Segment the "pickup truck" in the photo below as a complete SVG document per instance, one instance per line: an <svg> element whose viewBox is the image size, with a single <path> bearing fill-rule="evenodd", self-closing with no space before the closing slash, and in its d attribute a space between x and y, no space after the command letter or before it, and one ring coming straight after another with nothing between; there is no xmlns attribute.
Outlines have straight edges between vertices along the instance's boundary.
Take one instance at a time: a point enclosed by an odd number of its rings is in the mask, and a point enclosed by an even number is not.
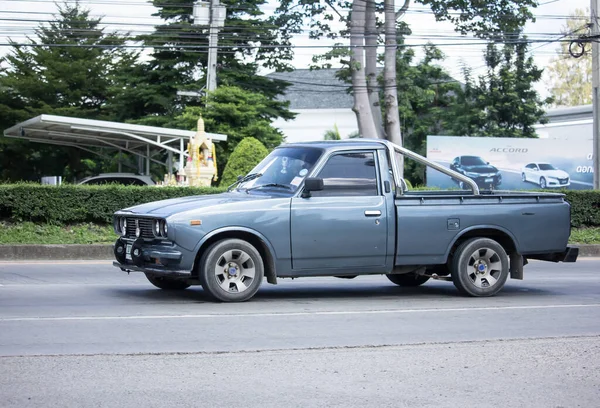
<svg viewBox="0 0 600 408"><path fill-rule="evenodd" d="M168 290L180 290L200 284L208 295L218 301L244 301L254 297L265 277L268 283L276 284L278 279L323 276L351 278L361 275L382 274L399 286L418 286L431 278L452 281L460 294L471 296L493 296L502 289L508 277L521 280L528 259L562 262L576 262L579 248L567 246L570 233L570 206L560 193L480 191L475 181L402 147L383 140L352 139L345 141L329 141L289 144L276 148L248 174L222 194L195 196L152 202L117 211L114 215L114 228L119 237L114 246L115 266L126 272L142 271L154 286ZM398 170L401 157L432 167L463 183L469 190L429 191L409 191Z"/></svg>

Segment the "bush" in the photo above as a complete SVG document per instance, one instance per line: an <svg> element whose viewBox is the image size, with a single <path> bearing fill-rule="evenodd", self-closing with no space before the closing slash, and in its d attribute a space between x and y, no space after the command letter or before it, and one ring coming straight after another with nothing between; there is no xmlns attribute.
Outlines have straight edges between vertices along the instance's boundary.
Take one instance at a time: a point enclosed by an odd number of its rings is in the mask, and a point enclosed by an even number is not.
<svg viewBox="0 0 600 408"><path fill-rule="evenodd" d="M259 141L252 137L246 137L238 144L230 156L224 170L220 184L221 187L226 187L234 183L239 175L245 175L249 172L269 153L265 146Z"/></svg>
<svg viewBox="0 0 600 408"><path fill-rule="evenodd" d="M571 205L571 223L574 228L586 227L600 227L600 191L596 190L569 190L561 192L566 195L566 199Z"/></svg>
<svg viewBox="0 0 600 408"><path fill-rule="evenodd" d="M195 188L187 187L147 187L110 185L106 186L86 186L72 185L54 186L23 183L0 185L0 218L28 221L66 224L91 222L100 224L112 222L112 214L117 210L148 202L185 196L213 194L223 192L224 188L204 187ZM586 190L562 191L571 205L571 221L573 227L600 227L600 191Z"/></svg>
<svg viewBox="0 0 600 408"><path fill-rule="evenodd" d="M83 222L104 223L112 223L112 215L115 211L135 205L149 202L172 198L195 195L215 194L223 191L223 189L208 187L193 188L189 187L160 187L110 185L104 186L86 186L72 185L54 186L22 183L16 184L0 185L0 217L13 219L17 221L26 221L56 223L79 223Z"/></svg>

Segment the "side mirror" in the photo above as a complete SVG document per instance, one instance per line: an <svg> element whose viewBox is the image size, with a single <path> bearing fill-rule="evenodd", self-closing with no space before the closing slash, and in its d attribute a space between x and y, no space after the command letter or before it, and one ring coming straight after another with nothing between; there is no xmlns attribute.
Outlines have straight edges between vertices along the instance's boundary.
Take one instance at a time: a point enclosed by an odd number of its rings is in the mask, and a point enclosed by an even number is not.
<svg viewBox="0 0 600 408"><path fill-rule="evenodd" d="M304 184L304 188L302 194L302 198L307 198L311 196L310 193L312 191L320 191L324 189L324 185L323 180L322 178L314 178L310 177L305 179Z"/></svg>
<svg viewBox="0 0 600 408"><path fill-rule="evenodd" d="M238 175L237 177L237 181L240 182L243 178L243 176L242 175Z"/></svg>

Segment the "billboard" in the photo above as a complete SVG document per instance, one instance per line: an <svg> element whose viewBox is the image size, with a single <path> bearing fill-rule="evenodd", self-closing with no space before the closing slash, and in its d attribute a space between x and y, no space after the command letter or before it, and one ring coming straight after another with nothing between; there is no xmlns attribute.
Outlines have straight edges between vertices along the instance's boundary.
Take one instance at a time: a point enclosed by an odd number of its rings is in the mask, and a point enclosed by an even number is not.
<svg viewBox="0 0 600 408"><path fill-rule="evenodd" d="M538 139L438 136L427 136L427 157L431 160L459 172L476 181L480 188L508 190L549 189L563 188L580 190L593 188L593 166L592 157L593 145L592 140L576 141L549 139ZM462 187L459 182L436 170L427 167L427 187L452 188Z"/></svg>

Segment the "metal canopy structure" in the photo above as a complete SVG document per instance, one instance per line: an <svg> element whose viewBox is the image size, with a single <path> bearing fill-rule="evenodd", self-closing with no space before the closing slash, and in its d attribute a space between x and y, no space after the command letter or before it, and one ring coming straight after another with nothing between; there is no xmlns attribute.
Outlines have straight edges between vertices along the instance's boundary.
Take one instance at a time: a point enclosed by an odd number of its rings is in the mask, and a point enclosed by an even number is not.
<svg viewBox="0 0 600 408"><path fill-rule="evenodd" d="M173 154L178 155L179 169L183 169L185 159L188 155L187 148L187 142L195 135L194 131L113 122L49 115L41 115L20 123L4 131L4 137L24 139L33 142L74 147L110 159L107 153L116 151L129 153L138 156L138 163L137 172L149 175L151 162L166 166L169 174L173 172ZM207 136L215 142L228 140L226 135L206 132ZM167 161L163 162L157 155L163 151L167 151ZM119 161L119 173L122 165Z"/></svg>

